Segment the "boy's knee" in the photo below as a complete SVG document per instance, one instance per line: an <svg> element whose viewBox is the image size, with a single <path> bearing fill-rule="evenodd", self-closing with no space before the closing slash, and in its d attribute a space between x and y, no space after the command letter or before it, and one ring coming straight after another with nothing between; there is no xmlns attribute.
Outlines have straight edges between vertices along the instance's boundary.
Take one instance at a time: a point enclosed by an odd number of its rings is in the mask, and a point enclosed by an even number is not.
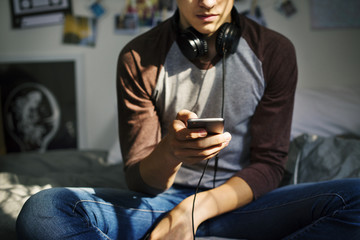
<svg viewBox="0 0 360 240"><path fill-rule="evenodd" d="M45 232L51 228L52 217L54 217L60 208L61 200L67 192L66 189L56 188L51 189L43 190L30 197L25 203L21 210L16 222L16 228L17 234L19 239L32 239L32 236L40 236L44 232Z"/></svg>

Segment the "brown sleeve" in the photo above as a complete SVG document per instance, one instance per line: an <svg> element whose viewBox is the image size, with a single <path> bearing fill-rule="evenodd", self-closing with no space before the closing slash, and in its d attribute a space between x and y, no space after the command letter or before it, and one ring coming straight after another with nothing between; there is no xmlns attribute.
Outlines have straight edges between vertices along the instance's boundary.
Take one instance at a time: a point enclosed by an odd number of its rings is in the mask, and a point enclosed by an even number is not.
<svg viewBox="0 0 360 240"><path fill-rule="evenodd" d="M237 173L237 175L244 179L252 189L255 197L256 198L278 187L284 173L284 168L287 158L290 140L290 135L295 92L297 80L297 67L295 51L294 47L291 42L284 37L271 31L265 31L261 39L257 39L260 43L257 48L258 56L263 61L263 69L266 85L264 94L251 120L251 161L250 165ZM271 39L271 41L264 42L264 39ZM270 34L273 36L266 36Z"/></svg>
<svg viewBox="0 0 360 240"><path fill-rule="evenodd" d="M119 135L122 153L125 164L125 169L126 173L132 173L139 170L136 164L150 154L161 139L161 129L158 115L152 100L152 96L159 73L174 38L169 20L146 33L136 38L126 45L119 55L117 69L117 91L119 122ZM127 178L131 175L136 178L139 174L126 174ZM129 168L135 168L129 172ZM131 181L137 181L136 179L131 179Z"/></svg>
<svg viewBox="0 0 360 240"><path fill-rule="evenodd" d="M158 142L160 138L160 128L157 114L156 114L154 105L151 100L152 88L150 82L147 86L143 81L143 78L140 67L136 63L139 57L137 53L130 51L123 54L121 54L118 63L118 78L117 85L118 103L119 125L119 134L121 145L121 149L126 167L133 164L147 156Z"/></svg>

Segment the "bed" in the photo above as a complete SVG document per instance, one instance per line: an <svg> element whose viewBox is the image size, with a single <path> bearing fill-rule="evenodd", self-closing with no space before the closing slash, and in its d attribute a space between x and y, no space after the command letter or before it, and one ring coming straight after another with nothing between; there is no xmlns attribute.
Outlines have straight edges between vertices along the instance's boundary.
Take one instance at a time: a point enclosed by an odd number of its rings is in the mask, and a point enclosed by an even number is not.
<svg viewBox="0 0 360 240"><path fill-rule="evenodd" d="M15 222L18 214L22 206L29 196L41 190L53 187L65 186L84 187L102 187L125 188L125 183L123 177L122 163L108 165L107 161L108 152L101 150L55 150L43 153L15 153L0 157L0 235L0 239L16 239L15 232Z"/></svg>
<svg viewBox="0 0 360 240"><path fill-rule="evenodd" d="M282 184L296 184L309 181L321 181L338 178L360 177L360 87L343 88L339 87L327 87L329 88L315 90L299 89L296 95L294 117L291 138L291 144L286 174ZM15 224L17 216L24 202L33 194L44 189L61 186L101 187L126 188L124 181L122 160L118 140L107 150L97 150L93 149L85 150L54 150L41 153L36 152L14 153L0 156L0 239L16 239Z"/></svg>

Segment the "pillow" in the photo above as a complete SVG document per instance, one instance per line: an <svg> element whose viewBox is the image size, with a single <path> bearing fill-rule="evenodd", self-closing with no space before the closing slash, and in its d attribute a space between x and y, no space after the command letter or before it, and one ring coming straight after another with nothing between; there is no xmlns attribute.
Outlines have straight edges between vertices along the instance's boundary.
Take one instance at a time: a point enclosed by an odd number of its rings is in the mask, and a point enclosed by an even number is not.
<svg viewBox="0 0 360 240"><path fill-rule="evenodd" d="M121 153L119 136L118 133L119 133L118 128L118 121L117 106L114 106L114 120L113 125L115 134L113 143L109 149L108 154L106 161L106 162L108 165L119 164L123 162L122 153Z"/></svg>
<svg viewBox="0 0 360 240"><path fill-rule="evenodd" d="M340 135L347 135L360 136L360 86L347 87L333 86L320 89L298 89L295 95L294 113L291 134L291 139L306 133L314 134L326 137Z"/></svg>
<svg viewBox="0 0 360 240"><path fill-rule="evenodd" d="M107 160L106 159L108 165L118 164L122 163L122 154L120 148L120 144L119 137L118 134L113 144L110 148L108 153Z"/></svg>

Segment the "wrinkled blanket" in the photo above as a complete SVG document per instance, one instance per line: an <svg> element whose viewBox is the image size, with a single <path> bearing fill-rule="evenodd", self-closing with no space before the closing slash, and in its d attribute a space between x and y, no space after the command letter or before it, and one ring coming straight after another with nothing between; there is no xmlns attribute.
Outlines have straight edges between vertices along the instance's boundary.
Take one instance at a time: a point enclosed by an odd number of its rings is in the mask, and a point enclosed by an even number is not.
<svg viewBox="0 0 360 240"><path fill-rule="evenodd" d="M355 138L335 137L320 137L316 135L306 134L298 137L291 142L289 153L289 159L286 166L289 178L286 184L295 184L309 182L316 182L334 179L349 178L360 178L360 139Z"/></svg>
<svg viewBox="0 0 360 240"><path fill-rule="evenodd" d="M103 151L87 151L66 150L62 151L51 151L44 153L30 153L10 154L0 157L0 239L16 239L15 232L15 227L16 219L25 201L32 195L43 189L54 187L102 187L125 188L125 183L123 177L123 169L122 164L109 166L105 163L107 152Z"/></svg>

